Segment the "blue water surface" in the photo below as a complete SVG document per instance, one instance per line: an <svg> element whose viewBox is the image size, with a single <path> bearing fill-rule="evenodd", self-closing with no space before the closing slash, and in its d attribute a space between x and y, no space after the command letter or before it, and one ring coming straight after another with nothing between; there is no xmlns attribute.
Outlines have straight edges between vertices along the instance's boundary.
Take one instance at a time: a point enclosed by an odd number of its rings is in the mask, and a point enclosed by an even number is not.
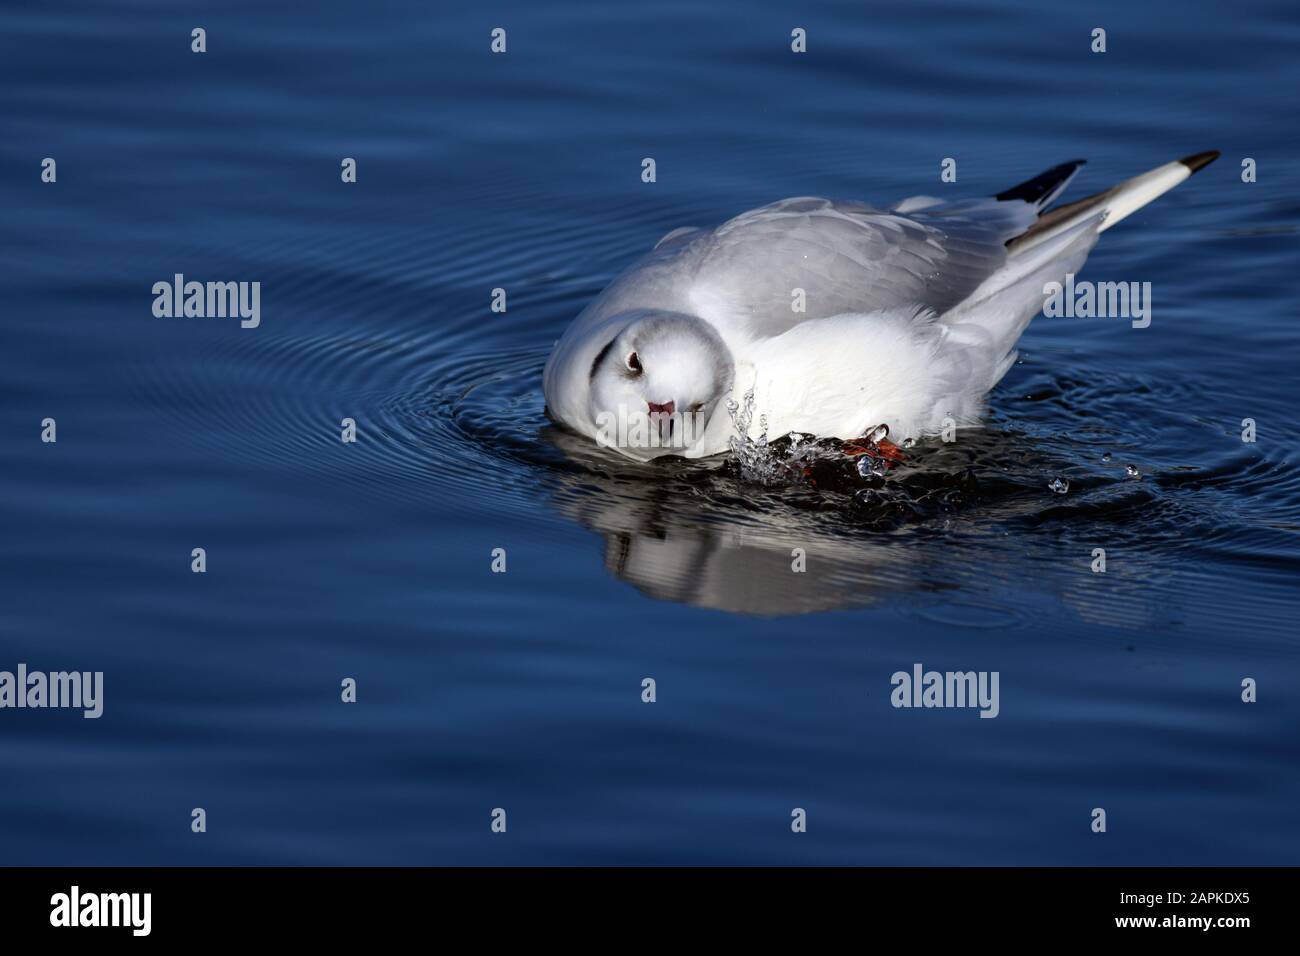
<svg viewBox="0 0 1300 956"><path fill-rule="evenodd" d="M1297 421L1300 13L1292 2L814 3L155 2L14 4L0 14L0 256L4 295L0 371L0 669L103 671L105 713L0 709L0 864L1295 864L1300 861ZM917 454L866 504L850 488L758 487L724 466L639 468L597 455L546 420L539 372L562 329L615 274L674 226L709 225L782 196L817 194L884 204L912 194L988 196L1065 159L1089 160L1068 199L1207 148L1223 158L1103 236L1082 277L1152 283L1152 323L1039 317L1022 340L1022 359L991 396L986 428ZM890 675L913 667L999 672L1001 713L892 708ZM261 322L154 317L152 285L180 273L191 279L261 282ZM942 159L957 159L957 183L939 182ZM357 159L357 183L341 182L342 158ZM490 52L494 27L507 29L507 53ZM790 51L793 28L807 30L807 54ZM808 572L791 572L791 549L806 549ZM191 53L192 28L206 29L207 53ZM792 809L807 810L807 833L791 832ZM357 443L340 441L342 418L357 422ZM43 158L57 160L57 182L41 182ZM357 703L340 701L343 679L357 681ZM1242 679L1257 681L1258 702L1242 702Z"/></svg>

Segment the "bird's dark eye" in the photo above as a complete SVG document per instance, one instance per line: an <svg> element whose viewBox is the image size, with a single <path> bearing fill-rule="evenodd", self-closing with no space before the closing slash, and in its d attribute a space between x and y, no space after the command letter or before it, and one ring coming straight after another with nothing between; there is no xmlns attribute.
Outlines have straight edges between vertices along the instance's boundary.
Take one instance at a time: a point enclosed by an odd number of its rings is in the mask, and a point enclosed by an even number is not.
<svg viewBox="0 0 1300 956"><path fill-rule="evenodd" d="M626 359L627 368L634 373L638 374L643 371L638 355L634 351L629 353Z"/></svg>

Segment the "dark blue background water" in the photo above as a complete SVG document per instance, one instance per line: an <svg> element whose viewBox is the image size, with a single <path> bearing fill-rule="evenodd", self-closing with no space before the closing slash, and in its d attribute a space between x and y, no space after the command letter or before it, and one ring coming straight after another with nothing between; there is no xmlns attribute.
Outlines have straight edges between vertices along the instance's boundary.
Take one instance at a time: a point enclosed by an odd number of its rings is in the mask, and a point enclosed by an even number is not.
<svg viewBox="0 0 1300 956"><path fill-rule="evenodd" d="M1300 861L1296 607L1300 546L1296 413L1299 15L1290 3L918 4L594 3L44 4L4 12L0 84L0 256L4 295L0 398L0 668L103 670L106 713L0 710L0 863L459 863L1295 864ZM565 324L620 269L675 225L713 223L781 196L820 194L885 203L915 193L987 195L1076 155L1089 160L1073 198L1191 152L1219 148L1223 159L1103 237L1083 277L1153 283L1153 322L1039 318L1024 338L1024 358L993 394L988 430L916 454L882 514L836 492L747 486L727 470L638 469L591 456L545 422L539 370ZM1001 671L1001 716L891 709L889 675L912 666ZM262 324L152 317L152 284L180 272L193 279L262 282ZM809 551L808 574L789 573L791 547ZM958 183L938 182L943 157L958 159ZM495 26L508 29L508 54L488 52ZM358 159L359 182L340 183L342 157ZM790 833L791 808L808 809L808 833ZM1240 702L1242 677L1259 681L1259 703ZM338 440L343 416L359 422L355 446ZM190 53L192 27L207 28L208 53ZM793 27L807 28L809 53L790 53ZM494 806L509 811L506 835L488 830ZM58 419L58 444L40 442L42 418ZM343 677L359 681L358 703L339 702ZM1108 549L1108 573L1090 573L1092 548ZM208 833L190 833L191 808L207 809ZM491 574L490 551L507 548L508 573ZM1095 26L1108 30L1108 53L1088 51ZM489 311L492 288L508 290L508 313ZM208 573L190 573L193 547L207 549ZM39 182L45 156L58 160L58 183ZM658 703L640 702L644 676L658 680ZM1096 806L1110 814L1106 835L1088 828ZM1245 156L1258 160L1259 182L1240 182ZM1258 443L1239 440L1244 417L1258 421ZM645 156L657 159L658 182L639 181Z"/></svg>

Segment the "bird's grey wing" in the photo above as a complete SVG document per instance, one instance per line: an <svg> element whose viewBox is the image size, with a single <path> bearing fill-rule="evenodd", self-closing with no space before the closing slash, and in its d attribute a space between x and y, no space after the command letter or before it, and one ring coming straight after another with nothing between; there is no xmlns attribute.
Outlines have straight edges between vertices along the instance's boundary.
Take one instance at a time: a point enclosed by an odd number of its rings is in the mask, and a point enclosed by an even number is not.
<svg viewBox="0 0 1300 956"><path fill-rule="evenodd" d="M689 294L693 310L727 332L748 337L765 337L782 333L801 322L849 312L870 312L901 306L924 308L940 314L962 301L1007 260L1006 241L1025 231L1037 218L1037 207L1023 200L976 199L952 203L917 198L885 211L860 203L799 196L744 213L690 242L693 273ZM802 290L804 311L798 311L798 290Z"/></svg>

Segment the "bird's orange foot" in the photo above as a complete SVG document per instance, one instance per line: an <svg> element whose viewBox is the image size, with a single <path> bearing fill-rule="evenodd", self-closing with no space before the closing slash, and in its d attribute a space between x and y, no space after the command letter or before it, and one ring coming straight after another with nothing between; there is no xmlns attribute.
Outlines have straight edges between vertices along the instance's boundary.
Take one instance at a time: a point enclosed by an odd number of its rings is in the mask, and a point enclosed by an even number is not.
<svg viewBox="0 0 1300 956"><path fill-rule="evenodd" d="M881 456L886 458L893 462L901 462L907 460L907 456L899 446L886 439L882 439L877 444L878 449L880 450Z"/></svg>
<svg viewBox="0 0 1300 956"><path fill-rule="evenodd" d="M842 451L848 457L856 457L864 455L886 460L890 466L908 459L900 447L891 442L885 436L889 433L885 425L879 425L862 438L842 443Z"/></svg>

